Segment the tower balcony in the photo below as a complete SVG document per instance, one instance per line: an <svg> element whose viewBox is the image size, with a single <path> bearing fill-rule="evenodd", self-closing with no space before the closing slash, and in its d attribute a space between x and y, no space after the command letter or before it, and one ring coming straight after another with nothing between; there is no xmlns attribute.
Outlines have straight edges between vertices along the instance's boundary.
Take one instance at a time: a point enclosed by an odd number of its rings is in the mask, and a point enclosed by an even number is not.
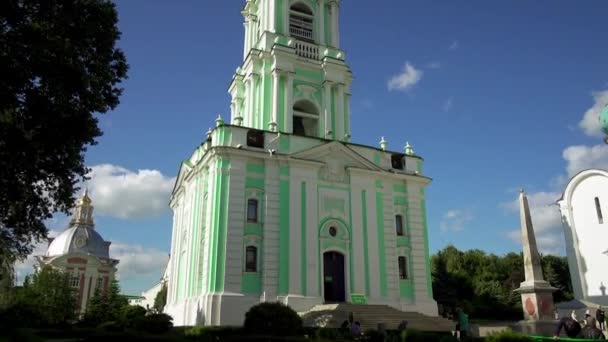
<svg viewBox="0 0 608 342"><path fill-rule="evenodd" d="M294 45L296 54L301 57L309 59L318 60L320 59L319 46L315 44L308 43L300 40L296 40Z"/></svg>

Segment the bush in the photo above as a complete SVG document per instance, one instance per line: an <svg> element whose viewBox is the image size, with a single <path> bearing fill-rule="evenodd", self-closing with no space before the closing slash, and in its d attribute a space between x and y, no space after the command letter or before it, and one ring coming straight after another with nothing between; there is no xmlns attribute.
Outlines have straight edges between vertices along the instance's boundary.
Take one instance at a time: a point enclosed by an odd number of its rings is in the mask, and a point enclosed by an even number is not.
<svg viewBox="0 0 608 342"><path fill-rule="evenodd" d="M500 332L491 334L486 337L486 342L533 342L534 340L525 335L509 330Z"/></svg>
<svg viewBox="0 0 608 342"><path fill-rule="evenodd" d="M0 331L5 331L20 327L35 328L45 325L44 319L39 309L32 305L24 303L19 303L8 307L1 311L0 312Z"/></svg>
<svg viewBox="0 0 608 342"><path fill-rule="evenodd" d="M165 333L171 330L173 326L172 317L166 314L160 313L154 313L146 316L139 320L137 326L134 328L141 331L148 332L154 334L160 334Z"/></svg>
<svg viewBox="0 0 608 342"><path fill-rule="evenodd" d="M134 328L140 325L142 320L145 318L147 312L145 308L138 306L129 305L121 308L119 319L122 325L128 328Z"/></svg>
<svg viewBox="0 0 608 342"><path fill-rule="evenodd" d="M280 336L292 336L300 334L302 330L302 320L298 314L291 308L281 303L263 303L253 306L245 315L244 327L247 332L261 335Z"/></svg>

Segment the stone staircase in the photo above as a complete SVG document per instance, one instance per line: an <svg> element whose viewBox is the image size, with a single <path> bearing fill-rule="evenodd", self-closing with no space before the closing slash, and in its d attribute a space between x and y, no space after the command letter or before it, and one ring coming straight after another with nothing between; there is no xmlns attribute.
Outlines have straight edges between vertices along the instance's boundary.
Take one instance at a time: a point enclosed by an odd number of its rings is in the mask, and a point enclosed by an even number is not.
<svg viewBox="0 0 608 342"><path fill-rule="evenodd" d="M387 330L396 329L403 320L408 321L408 329L415 329L421 331L430 331L449 332L455 330L455 323L442 317L434 317L428 316L415 312L404 312L386 305L361 305L345 303L333 304L317 305L310 310L304 313L300 313L304 322L304 326L329 327L337 328L346 320L351 312L355 321L359 321L363 331L370 329L377 329L378 323L384 323Z"/></svg>

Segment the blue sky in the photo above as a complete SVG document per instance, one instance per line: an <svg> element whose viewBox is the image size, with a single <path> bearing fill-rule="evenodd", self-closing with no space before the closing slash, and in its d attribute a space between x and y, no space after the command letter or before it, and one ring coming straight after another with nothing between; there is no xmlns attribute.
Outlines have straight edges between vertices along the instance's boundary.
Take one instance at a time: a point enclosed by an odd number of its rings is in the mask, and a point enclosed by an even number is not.
<svg viewBox="0 0 608 342"><path fill-rule="evenodd" d="M517 242L518 216L513 206L519 187L525 187L530 195L539 243L544 252L563 253L563 238L556 207L548 205L558 198L565 181L575 172L586 167L608 167L608 149L602 143L593 117L608 98L608 52L606 20L608 1L421 1L380 0L374 1L345 1L341 6L341 43L355 77L352 88L352 142L377 146L381 136L387 138L390 150L401 150L407 140L425 160L425 173L434 179L426 192L431 251L453 244L462 249L477 248L500 254L521 249ZM243 1L184 1L176 2L158 1L117 1L122 35L120 43L131 67L119 108L99 118L105 134L86 154L87 164L93 168L92 194L96 207L97 228L105 238L114 242L114 255L121 257L121 283L126 293L137 293L156 282L170 246L172 217L166 203L181 160L188 157L219 113L229 117L228 83L242 59L243 27L240 12ZM53 231L61 231L66 220L59 217L48 224Z"/></svg>

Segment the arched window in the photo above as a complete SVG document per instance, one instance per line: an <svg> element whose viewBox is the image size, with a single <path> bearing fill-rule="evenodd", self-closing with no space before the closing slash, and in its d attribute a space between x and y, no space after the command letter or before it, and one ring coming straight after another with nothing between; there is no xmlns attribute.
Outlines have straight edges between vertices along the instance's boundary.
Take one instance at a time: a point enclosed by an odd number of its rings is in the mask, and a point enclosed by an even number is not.
<svg viewBox="0 0 608 342"><path fill-rule="evenodd" d="M306 100L302 100L295 103L293 107L293 134L307 136L318 137L318 126L319 114L317 109L314 104Z"/></svg>
<svg viewBox="0 0 608 342"><path fill-rule="evenodd" d="M289 29L290 35L298 39L305 40L313 42L313 13L308 6L300 2L291 6L290 10L289 25Z"/></svg>
<svg viewBox="0 0 608 342"><path fill-rule="evenodd" d="M245 271L248 272L257 272L257 247L253 246L247 246L246 249Z"/></svg>
<svg viewBox="0 0 608 342"><path fill-rule="evenodd" d="M598 197L595 197L594 202L595 200L596 214L597 212L598 222L599 224L603 224L603 217L601 209L600 202Z"/></svg>
<svg viewBox="0 0 608 342"><path fill-rule="evenodd" d="M396 234L399 236L404 236L403 221L403 216L398 214L399 215L395 215Z"/></svg>
<svg viewBox="0 0 608 342"><path fill-rule="evenodd" d="M406 279L408 278L407 265L407 260L405 256L400 256L398 257L399 277L401 279Z"/></svg>
<svg viewBox="0 0 608 342"><path fill-rule="evenodd" d="M247 204L247 222L256 223L258 222L258 200L256 199L248 199Z"/></svg>

